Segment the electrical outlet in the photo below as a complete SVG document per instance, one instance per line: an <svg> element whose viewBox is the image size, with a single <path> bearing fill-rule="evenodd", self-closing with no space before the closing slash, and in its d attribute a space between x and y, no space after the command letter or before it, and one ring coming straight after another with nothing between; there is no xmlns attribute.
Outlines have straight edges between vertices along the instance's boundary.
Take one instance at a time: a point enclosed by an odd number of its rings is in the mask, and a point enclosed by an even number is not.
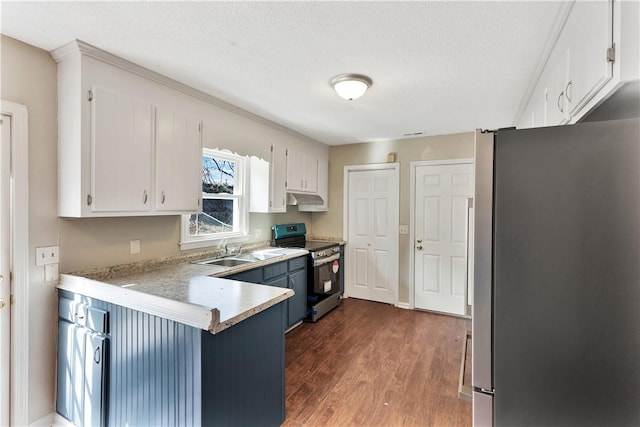
<svg viewBox="0 0 640 427"><path fill-rule="evenodd" d="M51 246L49 247L40 247L36 248L36 265L41 266L49 264L55 264L59 263L59 246Z"/></svg>
<svg viewBox="0 0 640 427"><path fill-rule="evenodd" d="M407 225L400 225L399 228L399 234L408 234L409 230Z"/></svg>
<svg viewBox="0 0 640 427"><path fill-rule="evenodd" d="M130 243L130 253L133 254L138 254L142 251L141 250L140 240L131 240Z"/></svg>
<svg viewBox="0 0 640 427"><path fill-rule="evenodd" d="M49 282L58 281L59 277L59 265L58 263L54 263L52 264L46 264L45 267L45 282Z"/></svg>
<svg viewBox="0 0 640 427"><path fill-rule="evenodd" d="M255 231L255 238L257 239L261 239L263 235L262 228L256 228Z"/></svg>

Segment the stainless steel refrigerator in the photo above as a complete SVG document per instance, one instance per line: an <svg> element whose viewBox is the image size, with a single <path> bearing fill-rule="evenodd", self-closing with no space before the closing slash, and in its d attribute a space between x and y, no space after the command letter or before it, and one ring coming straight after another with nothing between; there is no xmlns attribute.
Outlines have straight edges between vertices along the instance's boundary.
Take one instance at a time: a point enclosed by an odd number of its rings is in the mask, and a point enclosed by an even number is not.
<svg viewBox="0 0 640 427"><path fill-rule="evenodd" d="M536 129L476 132L474 279L472 347L473 422L475 426L640 426L640 119L629 119Z"/></svg>

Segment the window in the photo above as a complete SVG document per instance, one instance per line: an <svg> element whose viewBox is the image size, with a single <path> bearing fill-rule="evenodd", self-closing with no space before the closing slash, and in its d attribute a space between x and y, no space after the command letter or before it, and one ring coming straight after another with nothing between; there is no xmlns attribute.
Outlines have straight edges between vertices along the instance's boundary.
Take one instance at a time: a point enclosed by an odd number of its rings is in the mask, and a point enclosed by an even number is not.
<svg viewBox="0 0 640 427"><path fill-rule="evenodd" d="M181 249L187 249L215 245L219 240L245 236L247 232L247 203L244 199L245 173L245 158L225 151L214 150L204 148L202 159L202 213L182 216L182 234Z"/></svg>

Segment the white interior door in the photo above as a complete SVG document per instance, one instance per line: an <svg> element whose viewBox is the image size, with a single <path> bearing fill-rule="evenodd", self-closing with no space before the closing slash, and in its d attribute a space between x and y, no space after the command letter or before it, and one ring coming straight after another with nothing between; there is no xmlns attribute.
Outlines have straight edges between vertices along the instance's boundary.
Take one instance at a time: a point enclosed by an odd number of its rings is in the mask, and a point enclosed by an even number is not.
<svg viewBox="0 0 640 427"><path fill-rule="evenodd" d="M459 315L466 315L466 293L467 293L469 212L468 200L473 194L473 163L461 163L457 164L416 165L414 189L415 211L414 276L415 308L431 310Z"/></svg>
<svg viewBox="0 0 640 427"><path fill-rule="evenodd" d="M10 155L11 133L11 116L2 115L0 125L1 130L0 149L0 276L0 371L2 378L0 382L0 425L9 425L10 421L10 361L10 292L10 213Z"/></svg>
<svg viewBox="0 0 640 427"><path fill-rule="evenodd" d="M381 170L357 170L348 172L348 260L350 264L348 270L348 296L385 303L395 304L397 299L398 277L398 216L399 212L398 193L398 169L383 169Z"/></svg>

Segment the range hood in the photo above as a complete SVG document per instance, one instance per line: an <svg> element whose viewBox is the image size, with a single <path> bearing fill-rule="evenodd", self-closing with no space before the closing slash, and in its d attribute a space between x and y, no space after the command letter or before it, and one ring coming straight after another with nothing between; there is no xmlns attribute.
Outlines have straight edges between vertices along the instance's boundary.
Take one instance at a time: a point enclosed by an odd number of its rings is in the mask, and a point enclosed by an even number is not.
<svg viewBox="0 0 640 427"><path fill-rule="evenodd" d="M287 205L320 205L324 204L324 200L319 195L315 194L289 192L288 192L287 193Z"/></svg>

